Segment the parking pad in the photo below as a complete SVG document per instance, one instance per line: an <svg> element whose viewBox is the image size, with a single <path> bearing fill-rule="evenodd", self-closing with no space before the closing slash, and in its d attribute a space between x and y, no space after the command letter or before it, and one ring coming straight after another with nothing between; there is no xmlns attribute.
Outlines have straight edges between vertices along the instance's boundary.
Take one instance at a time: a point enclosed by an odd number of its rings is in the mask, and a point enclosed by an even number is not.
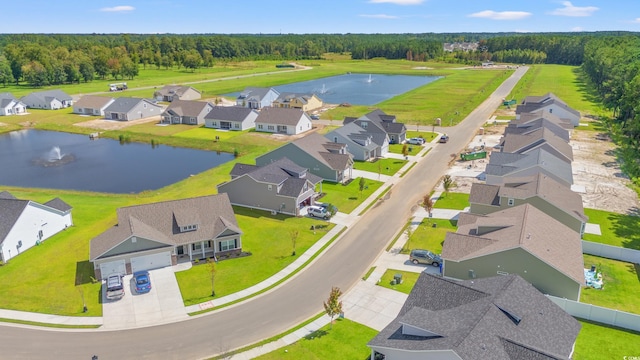
<svg viewBox="0 0 640 360"><path fill-rule="evenodd" d="M102 298L103 302L103 329L123 329L157 325L176 321L188 318L178 285L172 267L149 270L152 287L150 293L136 294L132 275L127 275L122 279L126 287L124 298L116 300L106 300L106 287L103 282Z"/></svg>

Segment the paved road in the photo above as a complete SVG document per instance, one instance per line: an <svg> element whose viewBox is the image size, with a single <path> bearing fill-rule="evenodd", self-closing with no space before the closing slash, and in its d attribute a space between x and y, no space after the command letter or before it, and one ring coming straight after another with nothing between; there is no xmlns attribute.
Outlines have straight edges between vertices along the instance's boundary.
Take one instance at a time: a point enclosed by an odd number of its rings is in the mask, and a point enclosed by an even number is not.
<svg viewBox="0 0 640 360"><path fill-rule="evenodd" d="M355 285L410 216L411 211L426 193L432 189L447 168L452 155L462 149L474 135L477 128L485 122L528 68L522 66L482 104L475 110L458 126L446 130L451 139L448 144L439 144L428 154L428 161L422 161L393 187L390 198L377 206L345 233L344 237L307 269L288 282L258 298L226 309L173 324L115 332L70 330L66 331L0 326L0 342L2 346L2 358L47 359L53 358L76 359L91 359L92 354L98 355L100 360L111 359L195 359L204 358L276 335L322 311L322 301L326 299L332 286L338 286L345 291Z"/></svg>

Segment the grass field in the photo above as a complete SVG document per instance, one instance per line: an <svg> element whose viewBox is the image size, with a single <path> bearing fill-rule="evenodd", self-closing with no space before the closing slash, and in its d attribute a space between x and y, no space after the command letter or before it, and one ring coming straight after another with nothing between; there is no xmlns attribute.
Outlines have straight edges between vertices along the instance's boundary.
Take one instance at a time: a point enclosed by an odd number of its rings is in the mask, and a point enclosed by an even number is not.
<svg viewBox="0 0 640 360"><path fill-rule="evenodd" d="M361 170L371 172L377 174L392 176L402 168L408 161L390 158L379 158L372 162L366 161L354 161L353 169Z"/></svg>
<svg viewBox="0 0 640 360"><path fill-rule="evenodd" d="M410 272L392 269L387 269L381 278L378 284L380 286L407 294L409 294L413 288L420 274L421 273ZM395 274L402 274L402 280L401 284L396 284L393 282Z"/></svg>
<svg viewBox="0 0 640 360"><path fill-rule="evenodd" d="M365 188L360 194L359 185L360 178L356 178L347 185L332 183L322 183L322 192L327 194L318 200L319 201L325 203L329 203L337 207L339 212L349 214L384 183L373 180L365 179Z"/></svg>
<svg viewBox="0 0 640 360"><path fill-rule="evenodd" d="M407 254L413 249L424 249L429 250L437 254L441 254L444 241L447 232L455 232L457 228L457 222L452 220L436 219L424 219L413 232L411 236L405 244L401 252Z"/></svg>
<svg viewBox="0 0 640 360"><path fill-rule="evenodd" d="M589 218L588 222L591 223L599 224L602 235L584 234L583 239L589 241L638 250L640 250L640 223L637 216L621 214L605 211L585 208L585 213Z"/></svg>
<svg viewBox="0 0 640 360"><path fill-rule="evenodd" d="M580 301L586 303L637 314L640 314L640 301L638 301L638 294L640 294L640 265L588 255L584 254L584 268L588 268L592 265L596 265L597 271L601 272L603 276L603 289L598 289L586 288L582 290Z"/></svg>
<svg viewBox="0 0 640 360"><path fill-rule="evenodd" d="M469 207L469 194L461 193L449 192L447 193L443 192L434 204L434 208L445 209L450 209L463 210L464 208Z"/></svg>
<svg viewBox="0 0 640 360"><path fill-rule="evenodd" d="M585 320L579 320L582 326L576 341L573 359L578 360L622 359L630 359L640 356L640 333L610 326Z"/></svg>

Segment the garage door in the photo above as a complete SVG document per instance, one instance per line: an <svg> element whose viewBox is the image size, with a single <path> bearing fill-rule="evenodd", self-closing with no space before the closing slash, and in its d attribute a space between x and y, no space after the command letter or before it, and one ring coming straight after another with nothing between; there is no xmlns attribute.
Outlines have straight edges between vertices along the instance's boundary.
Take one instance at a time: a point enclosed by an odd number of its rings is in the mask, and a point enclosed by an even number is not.
<svg viewBox="0 0 640 360"><path fill-rule="evenodd" d="M135 257L131 258L131 266L132 272L155 269L168 266L171 266L171 253L168 251L156 254Z"/></svg>
<svg viewBox="0 0 640 360"><path fill-rule="evenodd" d="M109 275L113 274L117 274L124 275L126 274L125 260L119 260L100 264L101 279L106 279Z"/></svg>

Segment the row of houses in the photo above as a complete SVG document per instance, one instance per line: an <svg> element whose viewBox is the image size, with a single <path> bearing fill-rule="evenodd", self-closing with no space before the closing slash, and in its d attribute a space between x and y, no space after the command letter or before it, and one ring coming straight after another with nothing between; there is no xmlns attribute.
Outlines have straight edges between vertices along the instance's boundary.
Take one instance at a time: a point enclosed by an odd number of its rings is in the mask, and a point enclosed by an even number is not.
<svg viewBox="0 0 640 360"><path fill-rule="evenodd" d="M552 93L541 97L526 97L520 106L533 112L518 111L519 116L506 127L499 151L491 154L485 183L473 183L469 199L470 211L459 215L457 232L446 234L442 252L442 277L422 273L397 318L381 331L368 345L372 351L371 359L391 360L434 356L438 358L475 359L479 358L496 359L570 359L581 324L542 294L547 294L578 301L585 282L581 238L587 218L584 213L581 196L571 190L571 148L568 144L573 125L571 119L559 117L562 108L568 114L575 114ZM554 102L552 111L546 106Z"/></svg>
<svg viewBox="0 0 640 360"><path fill-rule="evenodd" d="M15 97L10 93L0 93L0 116L18 115L26 112L26 108L55 110L65 108L71 106L73 102L72 98L67 94L61 90L54 89L45 91L36 92L26 95L19 99Z"/></svg>

